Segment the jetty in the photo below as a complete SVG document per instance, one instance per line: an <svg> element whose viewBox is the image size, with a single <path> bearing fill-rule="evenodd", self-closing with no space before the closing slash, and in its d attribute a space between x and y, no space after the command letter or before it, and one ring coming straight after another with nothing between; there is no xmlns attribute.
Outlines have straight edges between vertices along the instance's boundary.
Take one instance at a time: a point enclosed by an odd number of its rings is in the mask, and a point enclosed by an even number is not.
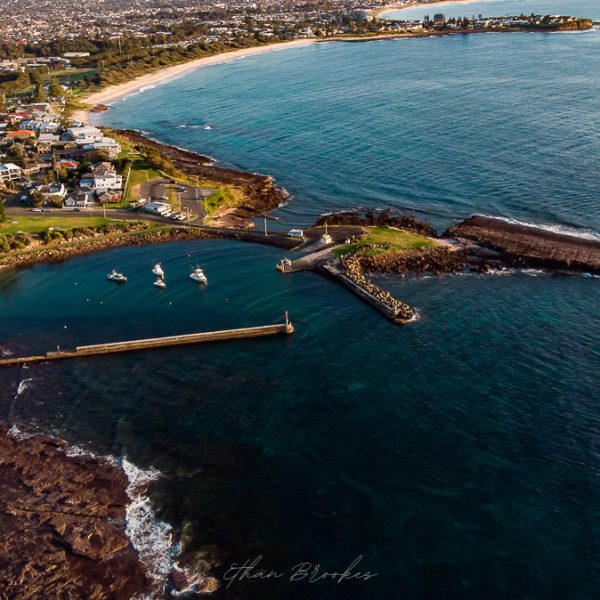
<svg viewBox="0 0 600 600"><path fill-rule="evenodd" d="M73 350L63 351L59 349L35 356L7 358L0 360L0 366L14 366L29 363L76 358L166 347L230 340L263 337L283 334L288 335L293 333L294 329L293 324L287 319L287 312L285 323L279 324L215 331L142 339L82 346L78 346Z"/></svg>
<svg viewBox="0 0 600 600"><path fill-rule="evenodd" d="M381 314L397 324L406 324L415 320L416 314L413 308L400 301L368 280L364 275L358 264L338 259L333 259L332 250L341 246L337 244L309 254L293 261L287 258L282 258L276 265L276 269L283 274L305 271L313 271L322 274L339 283L370 305Z"/></svg>

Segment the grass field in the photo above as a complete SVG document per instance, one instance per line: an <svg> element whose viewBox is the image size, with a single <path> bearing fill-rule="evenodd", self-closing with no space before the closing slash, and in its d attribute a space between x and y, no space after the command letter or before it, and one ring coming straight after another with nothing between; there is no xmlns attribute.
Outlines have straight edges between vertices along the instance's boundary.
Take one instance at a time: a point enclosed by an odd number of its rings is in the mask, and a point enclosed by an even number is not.
<svg viewBox="0 0 600 600"><path fill-rule="evenodd" d="M368 227L369 233L362 239L358 241L344 246L335 250L334 255L338 257L350 253L352 253L363 247L371 245L381 245L381 248L373 249L372 253L376 254L390 250L404 250L421 249L433 247L437 244L432 240L423 236L392 228L386 227Z"/></svg>
<svg viewBox="0 0 600 600"><path fill-rule="evenodd" d="M15 233L19 231L27 233L38 233L51 227L60 228L64 230L79 227L93 227L116 221L109 219L105 219L101 217L73 217L72 216L18 216L14 218L9 218L4 222L0 224L0 233Z"/></svg>

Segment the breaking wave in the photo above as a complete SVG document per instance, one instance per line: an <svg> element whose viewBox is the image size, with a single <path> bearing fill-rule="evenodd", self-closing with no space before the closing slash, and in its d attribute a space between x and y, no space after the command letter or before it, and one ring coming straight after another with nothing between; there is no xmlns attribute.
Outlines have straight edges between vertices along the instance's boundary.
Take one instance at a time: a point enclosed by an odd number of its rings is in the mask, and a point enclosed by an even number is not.
<svg viewBox="0 0 600 600"><path fill-rule="evenodd" d="M562 225L538 223L529 222L513 218L482 214L481 216L492 219L503 221L510 224L518 225L542 230L562 235L594 241L600 241L600 232L590 229L578 229Z"/></svg>

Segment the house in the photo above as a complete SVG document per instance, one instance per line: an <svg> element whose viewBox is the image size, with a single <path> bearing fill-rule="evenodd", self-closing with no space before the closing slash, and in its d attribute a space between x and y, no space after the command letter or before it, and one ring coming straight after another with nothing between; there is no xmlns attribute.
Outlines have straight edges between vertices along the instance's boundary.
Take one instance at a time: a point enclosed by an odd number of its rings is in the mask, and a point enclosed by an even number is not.
<svg viewBox="0 0 600 600"><path fill-rule="evenodd" d="M72 159L78 160L85 152L80 148L79 148L75 142L67 142L61 147L53 148L53 157L57 160L67 159L74 160Z"/></svg>
<svg viewBox="0 0 600 600"><path fill-rule="evenodd" d="M60 136L50 133L40 133L38 140L38 151L41 153L46 153L51 151L53 145L60 143Z"/></svg>
<svg viewBox="0 0 600 600"><path fill-rule="evenodd" d="M97 199L98 203L103 204L116 203L121 202L122 196L121 192L112 192L114 191L108 192L108 191L100 194Z"/></svg>
<svg viewBox="0 0 600 600"><path fill-rule="evenodd" d="M3 184L21 179L22 175L22 171L20 167L11 163L8 163L0 165L0 183Z"/></svg>
<svg viewBox="0 0 600 600"><path fill-rule="evenodd" d="M47 186L43 186L39 188L39 190L43 196L45 200L50 201L63 200L67 192L65 186L61 183L55 183Z"/></svg>
<svg viewBox="0 0 600 600"><path fill-rule="evenodd" d="M80 187L75 190L66 196L63 203L63 208L71 209L78 208L86 209L92 207L95 202L94 191L87 187Z"/></svg>
<svg viewBox="0 0 600 600"><path fill-rule="evenodd" d="M103 192L111 190L120 190L122 187L122 176L118 175L110 163L103 162L93 168L91 176L87 175L81 179L86 181L92 180L92 187L96 192L100 194Z"/></svg>
<svg viewBox="0 0 600 600"><path fill-rule="evenodd" d="M116 158L121 151L121 146L117 141L112 138L108 137L103 137L100 141L92 144L92 149L105 152L110 158Z"/></svg>
<svg viewBox="0 0 600 600"><path fill-rule="evenodd" d="M34 132L26 130L18 130L14 131L10 131L6 133L5 139L14 141L15 140L22 140L34 137Z"/></svg>
<svg viewBox="0 0 600 600"><path fill-rule="evenodd" d="M75 161L63 159L64 160L59 160L56 164L56 168L60 169L63 168L67 170L68 171L74 170L78 168L79 164L77 161Z"/></svg>
<svg viewBox="0 0 600 600"><path fill-rule="evenodd" d="M79 127L73 127L68 129L64 137L68 140L72 140L80 146L92 145L98 142L101 143L104 136L101 130L95 127L89 126L83 126Z"/></svg>

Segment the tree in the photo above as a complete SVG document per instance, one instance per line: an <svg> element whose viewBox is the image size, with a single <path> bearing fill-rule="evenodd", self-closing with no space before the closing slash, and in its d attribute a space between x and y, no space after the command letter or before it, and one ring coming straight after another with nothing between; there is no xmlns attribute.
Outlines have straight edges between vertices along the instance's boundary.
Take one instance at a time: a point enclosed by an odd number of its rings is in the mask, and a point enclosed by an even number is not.
<svg viewBox="0 0 600 600"><path fill-rule="evenodd" d="M36 85L35 101L39 102L44 102L47 98L44 88L43 84L40 80Z"/></svg>
<svg viewBox="0 0 600 600"><path fill-rule="evenodd" d="M8 252L10 249L10 243L6 235L2 233L0 233L0 252Z"/></svg>
<svg viewBox="0 0 600 600"><path fill-rule="evenodd" d="M49 88L49 95L51 98L55 98L59 97L63 95L64 91L63 87L59 84L56 78L51 78Z"/></svg>
<svg viewBox="0 0 600 600"><path fill-rule="evenodd" d="M30 195L31 199L31 205L34 207L41 207L44 203L44 197L42 193L38 190L34 190Z"/></svg>
<svg viewBox="0 0 600 600"><path fill-rule="evenodd" d="M0 222L4 222L6 220L5 203L5 199L1 194L0 197Z"/></svg>

